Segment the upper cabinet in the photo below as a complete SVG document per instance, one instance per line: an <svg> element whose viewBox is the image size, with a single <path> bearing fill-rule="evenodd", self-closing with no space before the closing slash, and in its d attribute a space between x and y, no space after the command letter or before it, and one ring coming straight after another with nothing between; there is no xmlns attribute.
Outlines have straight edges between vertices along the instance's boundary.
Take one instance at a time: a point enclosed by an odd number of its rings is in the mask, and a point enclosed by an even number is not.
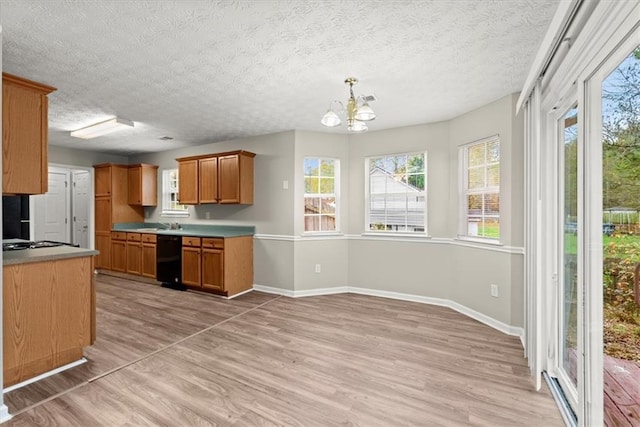
<svg viewBox="0 0 640 427"><path fill-rule="evenodd" d="M249 205L253 204L254 182L254 160L255 154L245 151L230 152L183 158L177 159L179 168L179 199L181 204L203 204L210 203L233 204L244 204Z"/></svg>
<svg viewBox="0 0 640 427"><path fill-rule="evenodd" d="M2 152L3 178L2 182L3 194L42 194L48 191L48 164L47 155L48 133L48 94L56 90L56 88L38 83L8 74L3 72L2 79Z"/></svg>
<svg viewBox="0 0 640 427"><path fill-rule="evenodd" d="M158 166L149 164L136 164L128 166L128 204L140 206L157 206L157 176Z"/></svg>

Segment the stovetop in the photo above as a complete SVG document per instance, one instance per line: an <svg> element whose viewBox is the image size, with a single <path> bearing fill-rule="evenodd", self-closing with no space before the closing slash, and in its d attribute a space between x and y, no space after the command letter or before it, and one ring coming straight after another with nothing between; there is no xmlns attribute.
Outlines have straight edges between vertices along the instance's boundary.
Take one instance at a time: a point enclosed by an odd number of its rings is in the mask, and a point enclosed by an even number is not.
<svg viewBox="0 0 640 427"><path fill-rule="evenodd" d="M46 240L41 241L21 241L17 242L3 243L2 251L9 251L30 249L45 248L49 247L66 246L79 246L63 242L50 241Z"/></svg>

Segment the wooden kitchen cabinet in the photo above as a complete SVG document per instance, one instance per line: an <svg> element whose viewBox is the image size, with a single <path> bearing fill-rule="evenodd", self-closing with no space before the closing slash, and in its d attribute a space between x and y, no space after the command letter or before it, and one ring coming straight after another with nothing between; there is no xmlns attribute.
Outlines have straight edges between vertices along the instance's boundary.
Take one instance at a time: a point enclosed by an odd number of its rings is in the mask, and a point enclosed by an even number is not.
<svg viewBox="0 0 640 427"><path fill-rule="evenodd" d="M142 259L142 254L141 233L126 233L127 237L126 246L126 272L130 274L141 275Z"/></svg>
<svg viewBox="0 0 640 427"><path fill-rule="evenodd" d="M96 268L105 269L111 269L114 256L108 252L113 249L111 242L111 231L115 223L134 222L144 222L143 206L133 206L128 204L128 165L124 165L108 163L104 164L94 165L95 173L95 232L96 248L100 253L96 259ZM118 264L116 268L121 268Z"/></svg>
<svg viewBox="0 0 640 427"><path fill-rule="evenodd" d="M186 285L200 287L201 285L201 239L196 237L182 237L182 283Z"/></svg>
<svg viewBox="0 0 640 427"><path fill-rule="evenodd" d="M122 232L111 232L111 270L121 272L126 272L127 264L127 248L126 233Z"/></svg>
<svg viewBox="0 0 640 427"><path fill-rule="evenodd" d="M198 196L198 159L193 159L191 160L178 161L178 196L180 204L187 205L194 205L199 203Z"/></svg>
<svg viewBox="0 0 640 427"><path fill-rule="evenodd" d="M218 178L219 182L218 187L218 201L222 204L253 204L253 199L254 187L253 183L254 179L254 153L240 152L227 154L218 156Z"/></svg>
<svg viewBox="0 0 640 427"><path fill-rule="evenodd" d="M210 289L218 291L224 291L224 239L218 238L204 238L202 241L202 287L206 289Z"/></svg>
<svg viewBox="0 0 640 427"><path fill-rule="evenodd" d="M158 166L149 164L137 164L128 166L128 204L132 205L147 206L157 206L157 178Z"/></svg>
<svg viewBox="0 0 640 427"><path fill-rule="evenodd" d="M141 275L149 278L156 279L157 275L156 269L157 267L156 253L157 247L157 236L154 234L141 234L142 246L142 258Z"/></svg>
<svg viewBox="0 0 640 427"><path fill-rule="evenodd" d="M199 190L199 197L198 199L199 203L218 203L218 157L202 158L198 160L199 174L198 186Z"/></svg>
<svg viewBox="0 0 640 427"><path fill-rule="evenodd" d="M210 203L233 204L253 204L254 182L254 153L241 150L230 152L211 154L177 159L179 167L179 198L181 204L206 204Z"/></svg>
<svg viewBox="0 0 640 427"><path fill-rule="evenodd" d="M48 190L48 160L47 156L48 136L48 94L56 90L56 88L38 83L5 73L2 73L2 186L3 194L45 194Z"/></svg>

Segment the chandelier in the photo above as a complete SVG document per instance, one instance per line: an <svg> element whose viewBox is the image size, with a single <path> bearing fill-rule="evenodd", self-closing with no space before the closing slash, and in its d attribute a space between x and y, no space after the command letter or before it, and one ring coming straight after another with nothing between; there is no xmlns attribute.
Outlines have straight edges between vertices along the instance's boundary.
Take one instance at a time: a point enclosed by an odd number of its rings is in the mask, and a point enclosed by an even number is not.
<svg viewBox="0 0 640 427"><path fill-rule="evenodd" d="M369 128L365 122L373 120L377 117L371 108L368 103L376 100L375 95L361 96L355 97L353 91L353 86L358 83L357 77L349 77L345 79L344 83L349 86L349 97L346 108L343 103L337 100L331 101L328 109L321 120L321 124L328 127L334 127L339 126L342 122L339 116L333 108L334 104L338 104L341 108L337 111L341 113L344 112L346 117L348 131L356 133L366 132Z"/></svg>

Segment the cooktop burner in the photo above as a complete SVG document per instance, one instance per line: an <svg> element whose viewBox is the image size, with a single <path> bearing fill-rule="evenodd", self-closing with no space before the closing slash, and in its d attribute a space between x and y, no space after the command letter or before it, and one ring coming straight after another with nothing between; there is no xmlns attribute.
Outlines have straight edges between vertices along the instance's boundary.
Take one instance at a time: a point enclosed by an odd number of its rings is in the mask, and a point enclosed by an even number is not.
<svg viewBox="0 0 640 427"><path fill-rule="evenodd" d="M79 246L67 243L44 240L42 241L27 241L7 243L3 243L3 251L9 251L31 249L52 247L63 246Z"/></svg>

